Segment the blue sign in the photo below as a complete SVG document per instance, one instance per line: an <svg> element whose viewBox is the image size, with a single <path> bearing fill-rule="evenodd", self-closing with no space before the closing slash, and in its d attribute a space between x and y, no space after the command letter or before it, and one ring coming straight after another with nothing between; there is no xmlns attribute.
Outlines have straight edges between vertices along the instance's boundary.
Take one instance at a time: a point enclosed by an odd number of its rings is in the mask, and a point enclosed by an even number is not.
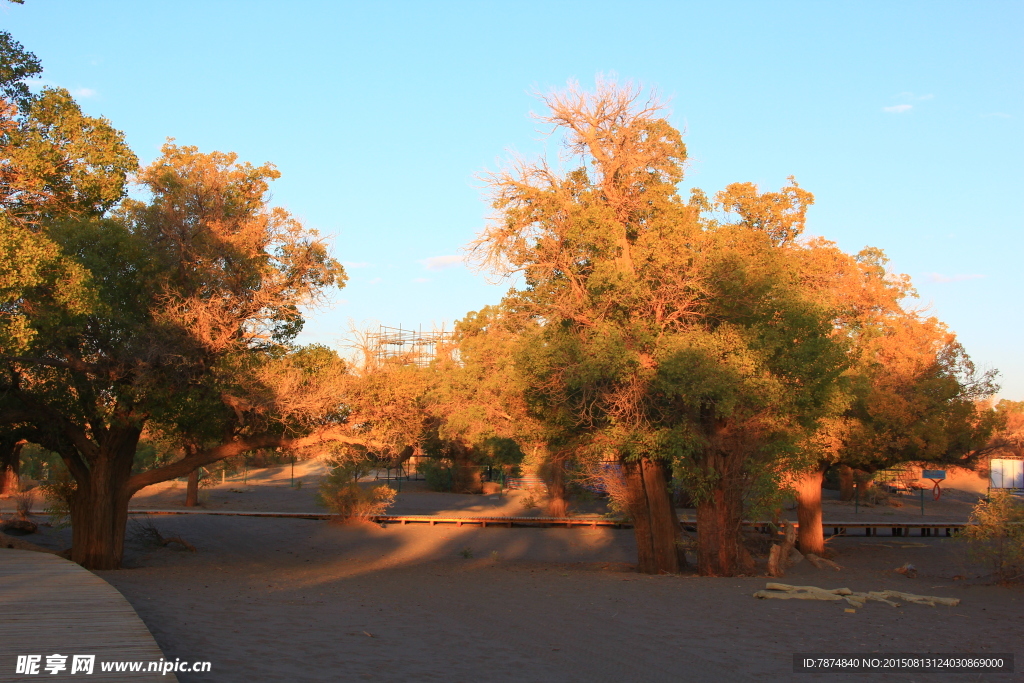
<svg viewBox="0 0 1024 683"><path fill-rule="evenodd" d="M942 470L922 470L922 478L928 479L932 479L943 480L946 478L946 471Z"/></svg>

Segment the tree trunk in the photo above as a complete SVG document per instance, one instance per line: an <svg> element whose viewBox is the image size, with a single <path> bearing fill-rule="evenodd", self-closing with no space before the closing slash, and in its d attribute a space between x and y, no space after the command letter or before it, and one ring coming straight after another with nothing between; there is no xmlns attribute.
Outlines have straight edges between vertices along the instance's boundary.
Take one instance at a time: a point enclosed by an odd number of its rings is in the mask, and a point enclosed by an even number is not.
<svg viewBox="0 0 1024 683"><path fill-rule="evenodd" d="M451 443L451 450L453 465L453 492L474 494L482 492L482 482L480 473L471 456L471 450L460 443Z"/></svg>
<svg viewBox="0 0 1024 683"><path fill-rule="evenodd" d="M553 517L568 517L567 489L565 481L565 458L555 455L548 459L543 468L544 479L548 489L548 502L546 508L546 515Z"/></svg>
<svg viewBox="0 0 1024 683"><path fill-rule="evenodd" d="M20 453L26 441L22 439L2 439L0 443L0 496L14 493L19 490L20 460Z"/></svg>
<svg viewBox="0 0 1024 683"><path fill-rule="evenodd" d="M627 506L633 521L638 553L638 571L649 574L678 573L680 568L680 549L678 544L679 526L671 501L663 465L647 458L623 462L622 466L627 488Z"/></svg>
<svg viewBox="0 0 1024 683"><path fill-rule="evenodd" d="M733 501L734 492L717 486L712 492L711 500L699 502L697 508L698 548L698 572L704 576L733 576L737 571L741 557L740 546L741 506L738 501Z"/></svg>
<svg viewBox="0 0 1024 683"><path fill-rule="evenodd" d="M840 488L840 501L852 501L855 497L854 474L853 469L849 466L841 464L838 468Z"/></svg>
<svg viewBox="0 0 1024 683"><path fill-rule="evenodd" d="M85 477L76 477L77 488L71 502L72 538L71 559L87 569L96 570L119 569L122 560L129 499L128 482L140 433L140 429L124 428L115 431L97 451L91 461Z"/></svg>
<svg viewBox="0 0 1024 683"><path fill-rule="evenodd" d="M821 465L817 468L802 475L793 482L796 490L799 529L798 530L798 542L800 551L805 554L810 553L817 555L822 555L825 547L822 523L822 483L824 476L825 465Z"/></svg>
<svg viewBox="0 0 1024 683"><path fill-rule="evenodd" d="M715 453L708 456L708 469L716 474L710 493L697 502L698 558L698 572L704 576L734 576L742 563L748 564L748 555L742 547L742 480L738 473L731 471L741 464L738 458L721 453Z"/></svg>
<svg viewBox="0 0 1024 683"><path fill-rule="evenodd" d="M199 504L198 496L199 482L199 467L189 472L185 505L187 507L197 507Z"/></svg>

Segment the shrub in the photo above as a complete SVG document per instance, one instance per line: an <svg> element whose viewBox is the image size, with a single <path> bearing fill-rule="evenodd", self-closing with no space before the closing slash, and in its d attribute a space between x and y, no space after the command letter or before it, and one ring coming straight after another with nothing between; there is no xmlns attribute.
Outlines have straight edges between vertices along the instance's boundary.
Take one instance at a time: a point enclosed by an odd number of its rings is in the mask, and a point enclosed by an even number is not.
<svg viewBox="0 0 1024 683"><path fill-rule="evenodd" d="M979 501L971 515L972 525L965 528L960 537L968 544L968 557L991 568L992 575L1000 582L1010 582L1024 578L1024 505L1005 491L996 491L986 500Z"/></svg>
<svg viewBox="0 0 1024 683"><path fill-rule="evenodd" d="M21 520L27 520L35 500L35 491L23 489L19 486L11 497L15 504L17 514Z"/></svg>
<svg viewBox="0 0 1024 683"><path fill-rule="evenodd" d="M71 526L71 501L78 486L64 466L54 469L55 476L47 481L40 483L38 487L48 501L44 509L44 514L49 516L51 526L57 530Z"/></svg>
<svg viewBox="0 0 1024 683"><path fill-rule="evenodd" d="M362 463L344 463L335 466L321 481L316 498L318 503L337 515L342 522L365 521L374 516L383 514L394 502L397 492L384 484L365 488L358 483L358 477L366 470Z"/></svg>

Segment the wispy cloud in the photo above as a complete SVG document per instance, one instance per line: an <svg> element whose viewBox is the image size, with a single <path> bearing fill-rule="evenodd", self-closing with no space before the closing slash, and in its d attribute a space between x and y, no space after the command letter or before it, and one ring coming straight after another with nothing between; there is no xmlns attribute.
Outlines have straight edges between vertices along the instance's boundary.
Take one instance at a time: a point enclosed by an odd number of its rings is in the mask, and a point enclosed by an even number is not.
<svg viewBox="0 0 1024 683"><path fill-rule="evenodd" d="M357 262L345 261L341 264L346 268L356 269L361 268L371 267L372 264L368 262Z"/></svg>
<svg viewBox="0 0 1024 683"><path fill-rule="evenodd" d="M882 111L889 113L904 113L911 110L914 105L906 104L893 105L895 106L884 107Z"/></svg>
<svg viewBox="0 0 1024 683"><path fill-rule="evenodd" d="M1002 112L990 112L992 113L981 114L981 118L995 118L1008 119L1013 118L1010 114Z"/></svg>
<svg viewBox="0 0 1024 683"><path fill-rule="evenodd" d="M373 285L374 285L378 284L384 280L380 277L376 277L368 281L368 284Z"/></svg>
<svg viewBox="0 0 1024 683"><path fill-rule="evenodd" d="M949 276L939 273L926 273L929 280L936 283L946 283L959 282L985 278L986 276L982 274L963 274L949 275Z"/></svg>
<svg viewBox="0 0 1024 683"><path fill-rule="evenodd" d="M463 260L462 256L456 255L445 255L426 258L420 261L428 271L438 271L458 266L462 264Z"/></svg>
<svg viewBox="0 0 1024 683"><path fill-rule="evenodd" d="M71 90L72 95L76 97L83 98L89 98L93 97L97 95L97 91L93 89L82 87Z"/></svg>
<svg viewBox="0 0 1024 683"><path fill-rule="evenodd" d="M431 278L424 278L420 277L422 278L415 278L411 281L414 283L426 283L431 282Z"/></svg>

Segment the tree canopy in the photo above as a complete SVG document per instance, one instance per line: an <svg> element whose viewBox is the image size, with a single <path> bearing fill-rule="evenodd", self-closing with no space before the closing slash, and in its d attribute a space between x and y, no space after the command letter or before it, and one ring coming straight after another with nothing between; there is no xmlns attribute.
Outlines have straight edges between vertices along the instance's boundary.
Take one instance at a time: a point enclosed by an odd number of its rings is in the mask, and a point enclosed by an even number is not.
<svg viewBox="0 0 1024 683"><path fill-rule="evenodd" d="M342 430L337 385L345 364L328 350L295 348L291 342L302 326L301 308L316 303L325 288L344 283L344 269L328 255L322 240L283 211L266 205L267 183L279 174L271 167L236 163L235 156L166 144L161 157L138 174L150 201L126 200L108 217L99 216L104 205L92 202L46 204L35 223L5 221L4 245L16 256L7 262L5 321L4 376L0 411L6 423L32 425L33 440L61 455L78 486L73 507L74 559L90 567L110 567L119 564L127 501L138 488L186 473L198 466L254 448L279 446L330 427ZM189 446L184 459L134 475L131 468L140 433L146 426L178 437ZM77 188L93 176L75 172L69 197L88 196Z"/></svg>

